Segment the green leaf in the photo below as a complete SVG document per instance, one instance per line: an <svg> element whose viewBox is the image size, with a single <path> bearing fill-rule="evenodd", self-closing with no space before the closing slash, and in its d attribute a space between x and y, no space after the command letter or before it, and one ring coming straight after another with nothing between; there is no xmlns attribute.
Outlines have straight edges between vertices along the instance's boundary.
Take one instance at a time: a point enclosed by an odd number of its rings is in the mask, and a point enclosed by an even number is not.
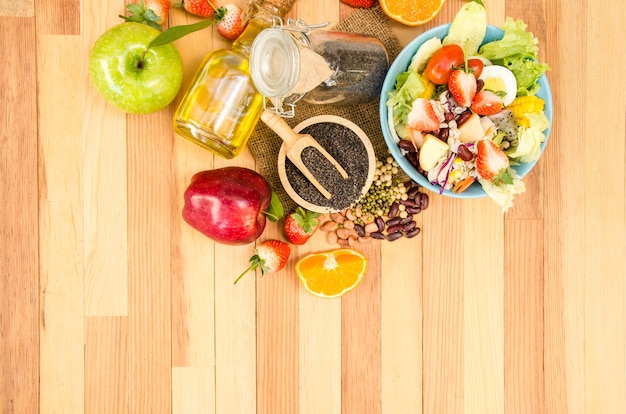
<svg viewBox="0 0 626 414"><path fill-rule="evenodd" d="M272 192L271 200L268 209L265 213L269 221L276 222L284 216L284 209L282 204L279 198L275 192Z"/></svg>
<svg viewBox="0 0 626 414"><path fill-rule="evenodd" d="M160 34L155 38L152 41L148 46L148 48L151 48L159 46L170 43L181 38L190 33L201 30L212 25L216 21L213 19L208 19L192 24L175 26L171 27Z"/></svg>

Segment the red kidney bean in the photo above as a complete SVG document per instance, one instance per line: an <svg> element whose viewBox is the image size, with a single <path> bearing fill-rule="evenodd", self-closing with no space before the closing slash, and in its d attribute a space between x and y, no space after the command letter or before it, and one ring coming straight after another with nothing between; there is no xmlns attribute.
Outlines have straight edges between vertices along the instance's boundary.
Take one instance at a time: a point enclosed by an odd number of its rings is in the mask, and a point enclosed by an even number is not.
<svg viewBox="0 0 626 414"><path fill-rule="evenodd" d="M452 112L446 112L444 116L445 120L445 122L449 122L453 120L454 120L454 113Z"/></svg>
<svg viewBox="0 0 626 414"><path fill-rule="evenodd" d="M482 79L478 79L477 82L477 87L476 91L478 92L483 89L484 85L484 81Z"/></svg>
<svg viewBox="0 0 626 414"><path fill-rule="evenodd" d="M415 199L415 197L419 192L419 187L415 186L416 187L412 187L408 192L407 190L407 195L409 199Z"/></svg>
<svg viewBox="0 0 626 414"><path fill-rule="evenodd" d="M427 209L429 202L429 197L427 194L423 193L421 193L420 200L420 208L423 210Z"/></svg>
<svg viewBox="0 0 626 414"><path fill-rule="evenodd" d="M355 223L354 226L354 228L359 236L362 237L366 234L364 226L359 223Z"/></svg>
<svg viewBox="0 0 626 414"><path fill-rule="evenodd" d="M456 121L457 125L457 127L459 127L471 116L472 112L468 110L467 110L462 113L459 116Z"/></svg>
<svg viewBox="0 0 626 414"><path fill-rule="evenodd" d="M370 234L370 237L381 240L385 239L385 235L383 233L379 232L374 232Z"/></svg>
<svg viewBox="0 0 626 414"><path fill-rule="evenodd" d="M414 221L410 221L412 222L407 223L402 226L402 231L404 232L408 232L412 230L416 227L416 222Z"/></svg>
<svg viewBox="0 0 626 414"><path fill-rule="evenodd" d="M413 217L410 215L408 215L408 216L400 220L400 222L398 224L404 225L412 221L413 221Z"/></svg>
<svg viewBox="0 0 626 414"><path fill-rule="evenodd" d="M399 210L399 206L397 202L393 202L389 210L388 216L391 218L395 218L397 215Z"/></svg>
<svg viewBox="0 0 626 414"><path fill-rule="evenodd" d="M392 233L395 233L401 231L403 226L399 224L398 224L387 227L387 231L388 235Z"/></svg>
<svg viewBox="0 0 626 414"><path fill-rule="evenodd" d="M416 152L417 150L415 146L412 141L404 139L401 139L398 143L398 145L400 148L405 150L409 152Z"/></svg>
<svg viewBox="0 0 626 414"><path fill-rule="evenodd" d="M418 203L420 202L416 202L415 199L411 199L409 198L406 200L401 200L400 203L408 207L414 207L420 204Z"/></svg>
<svg viewBox="0 0 626 414"><path fill-rule="evenodd" d="M416 152L407 152L405 155L405 157L409 162L412 165L416 168L418 168L419 164L418 159L418 153Z"/></svg>
<svg viewBox="0 0 626 414"><path fill-rule="evenodd" d="M406 237L408 238L412 238L416 236L420 233L420 229L421 228L417 227L412 230L406 233Z"/></svg>
<svg viewBox="0 0 626 414"><path fill-rule="evenodd" d="M414 215L414 214L418 214L421 212L421 208L417 206L415 207L410 207L410 206L406 208L407 213Z"/></svg>
<svg viewBox="0 0 626 414"><path fill-rule="evenodd" d="M387 240L390 241L394 241L402 237L403 237L403 233L399 231L389 234L388 233Z"/></svg>
<svg viewBox="0 0 626 414"><path fill-rule="evenodd" d="M443 142L447 141L449 134L449 128L441 128L437 136L440 140L445 141Z"/></svg>
<svg viewBox="0 0 626 414"><path fill-rule="evenodd" d="M397 217L387 220L386 225L389 227L393 226L398 225L401 219L400 217Z"/></svg>
<svg viewBox="0 0 626 414"><path fill-rule="evenodd" d="M383 219L381 217L377 216L375 219L375 222L378 228L378 231L381 232L383 231L385 227L385 223Z"/></svg>
<svg viewBox="0 0 626 414"><path fill-rule="evenodd" d="M463 144L459 145L459 146L457 151L460 158L464 161L471 161L474 157L473 153L468 149L466 145Z"/></svg>

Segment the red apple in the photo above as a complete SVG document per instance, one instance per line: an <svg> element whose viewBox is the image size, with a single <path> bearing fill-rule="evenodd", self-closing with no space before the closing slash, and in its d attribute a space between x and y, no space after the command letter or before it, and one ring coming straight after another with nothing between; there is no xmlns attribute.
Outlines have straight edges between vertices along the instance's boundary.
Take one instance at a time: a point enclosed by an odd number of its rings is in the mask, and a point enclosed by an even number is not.
<svg viewBox="0 0 626 414"><path fill-rule="evenodd" d="M188 224L208 237L223 244L236 245L248 244L254 241L263 233L266 223L266 214L272 198L272 191L270 185L264 177L253 170L241 167L227 167L218 169L202 171L194 175L184 194L185 203L182 213L184 219Z"/></svg>

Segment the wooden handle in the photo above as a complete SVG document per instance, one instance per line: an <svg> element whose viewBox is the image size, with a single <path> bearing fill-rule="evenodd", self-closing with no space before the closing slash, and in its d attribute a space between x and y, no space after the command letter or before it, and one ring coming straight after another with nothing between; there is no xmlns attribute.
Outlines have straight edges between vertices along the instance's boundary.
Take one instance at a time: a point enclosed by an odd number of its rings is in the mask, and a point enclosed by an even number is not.
<svg viewBox="0 0 626 414"><path fill-rule="evenodd" d="M293 146L300 136L300 134L296 133L287 123L282 117L273 112L266 110L264 110L261 115L261 120L279 136L286 144L288 148L294 147Z"/></svg>

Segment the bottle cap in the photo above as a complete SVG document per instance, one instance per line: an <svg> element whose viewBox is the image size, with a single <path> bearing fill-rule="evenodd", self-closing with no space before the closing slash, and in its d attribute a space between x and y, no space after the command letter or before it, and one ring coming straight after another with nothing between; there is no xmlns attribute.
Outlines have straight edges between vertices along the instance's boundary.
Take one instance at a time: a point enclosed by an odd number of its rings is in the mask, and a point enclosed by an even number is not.
<svg viewBox="0 0 626 414"><path fill-rule="evenodd" d="M299 49L292 36L278 28L268 28L259 33L252 44L250 56L250 71L254 85L261 94L268 98L277 98L286 96L297 82L300 70L299 66L300 62Z"/></svg>

